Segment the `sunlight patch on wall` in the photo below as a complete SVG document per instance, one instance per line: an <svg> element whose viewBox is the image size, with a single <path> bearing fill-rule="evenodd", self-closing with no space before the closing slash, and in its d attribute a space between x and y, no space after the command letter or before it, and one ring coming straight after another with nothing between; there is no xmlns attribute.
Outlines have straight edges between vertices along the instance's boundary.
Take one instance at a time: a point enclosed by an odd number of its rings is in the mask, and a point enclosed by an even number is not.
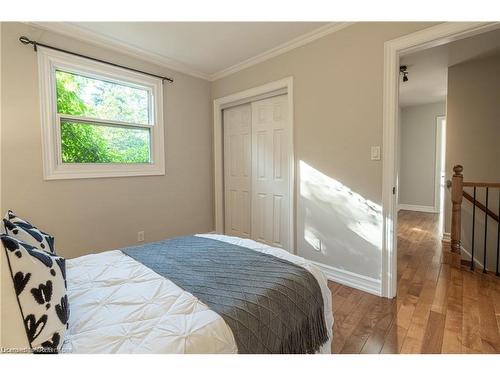
<svg viewBox="0 0 500 375"><path fill-rule="evenodd" d="M299 165L300 169L300 196L313 202L320 205L323 210L331 210L324 215L332 215L344 224L349 230L357 235L380 251L382 247L382 210L381 206L363 197L340 182L322 173L309 165L305 161L300 161ZM326 254L326 249L322 246L321 233L308 223L306 222L304 226L304 232L305 240L316 250ZM306 221L308 216L306 212Z"/></svg>
<svg viewBox="0 0 500 375"><path fill-rule="evenodd" d="M321 234L314 228L306 224L305 228L304 229L304 238L307 243L315 250L322 253L322 254L326 255L326 253L325 248L321 239Z"/></svg>

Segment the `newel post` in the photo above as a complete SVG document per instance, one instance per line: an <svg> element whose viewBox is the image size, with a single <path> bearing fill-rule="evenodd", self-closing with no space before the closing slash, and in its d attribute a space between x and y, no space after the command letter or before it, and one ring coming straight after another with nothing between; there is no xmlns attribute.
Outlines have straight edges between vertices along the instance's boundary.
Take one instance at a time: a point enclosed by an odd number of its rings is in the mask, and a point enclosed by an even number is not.
<svg viewBox="0 0 500 375"><path fill-rule="evenodd" d="M453 169L454 173L452 179L451 193L452 205L451 232L451 251L460 254L461 236L461 209L463 194L463 166L459 165L455 165Z"/></svg>

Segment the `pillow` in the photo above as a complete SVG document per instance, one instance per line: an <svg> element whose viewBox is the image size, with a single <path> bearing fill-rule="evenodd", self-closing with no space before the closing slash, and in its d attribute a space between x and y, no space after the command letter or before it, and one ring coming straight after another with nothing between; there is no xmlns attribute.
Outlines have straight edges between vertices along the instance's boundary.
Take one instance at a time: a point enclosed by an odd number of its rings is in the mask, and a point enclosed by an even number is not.
<svg viewBox="0 0 500 375"><path fill-rule="evenodd" d="M41 231L27 221L24 220L18 217L9 209L3 220L3 233L15 238L34 247L39 248L50 253L55 254L54 241L54 237L46 233Z"/></svg>
<svg viewBox="0 0 500 375"><path fill-rule="evenodd" d="M6 253L7 261L20 314L30 349L37 353L57 353L62 347L65 333L68 327L69 309L66 287L65 259L50 253L38 249L13 237L3 234L0 238Z"/></svg>

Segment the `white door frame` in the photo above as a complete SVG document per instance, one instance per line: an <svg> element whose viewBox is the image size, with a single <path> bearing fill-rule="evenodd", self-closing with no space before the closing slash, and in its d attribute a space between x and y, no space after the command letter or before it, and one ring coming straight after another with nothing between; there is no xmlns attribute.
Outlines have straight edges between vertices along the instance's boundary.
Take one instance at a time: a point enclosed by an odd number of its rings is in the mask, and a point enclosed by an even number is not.
<svg viewBox="0 0 500 375"><path fill-rule="evenodd" d="M398 98L399 82L399 56L430 48L489 31L500 28L500 22L446 22L384 43L384 73L383 96L383 148L385 156L383 160L382 203L383 215L382 271L381 279L382 283L382 295L389 298L395 297L397 288L397 203L395 199L397 195L393 193L393 188L397 187L398 170L397 143Z"/></svg>
<svg viewBox="0 0 500 375"><path fill-rule="evenodd" d="M213 131L214 169L215 226L215 233L224 233L224 200L223 159L223 131L222 110L234 104L242 104L267 94L279 91L280 93L287 94L288 100L288 117L290 134L288 144L289 166L290 170L289 179L289 236L290 252L295 253L295 168L294 148L293 137L294 121L293 112L293 77L286 78L223 97L214 100L214 127Z"/></svg>

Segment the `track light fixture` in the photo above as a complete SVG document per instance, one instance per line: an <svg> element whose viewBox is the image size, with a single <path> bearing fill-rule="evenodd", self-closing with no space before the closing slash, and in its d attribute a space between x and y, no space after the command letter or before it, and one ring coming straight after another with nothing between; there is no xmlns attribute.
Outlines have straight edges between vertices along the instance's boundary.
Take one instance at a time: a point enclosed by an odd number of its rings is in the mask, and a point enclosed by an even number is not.
<svg viewBox="0 0 500 375"><path fill-rule="evenodd" d="M403 79L402 77L403 82L407 82L409 80L408 76L408 72L407 67L406 65L402 65L401 67L400 65L400 74L402 74Z"/></svg>

